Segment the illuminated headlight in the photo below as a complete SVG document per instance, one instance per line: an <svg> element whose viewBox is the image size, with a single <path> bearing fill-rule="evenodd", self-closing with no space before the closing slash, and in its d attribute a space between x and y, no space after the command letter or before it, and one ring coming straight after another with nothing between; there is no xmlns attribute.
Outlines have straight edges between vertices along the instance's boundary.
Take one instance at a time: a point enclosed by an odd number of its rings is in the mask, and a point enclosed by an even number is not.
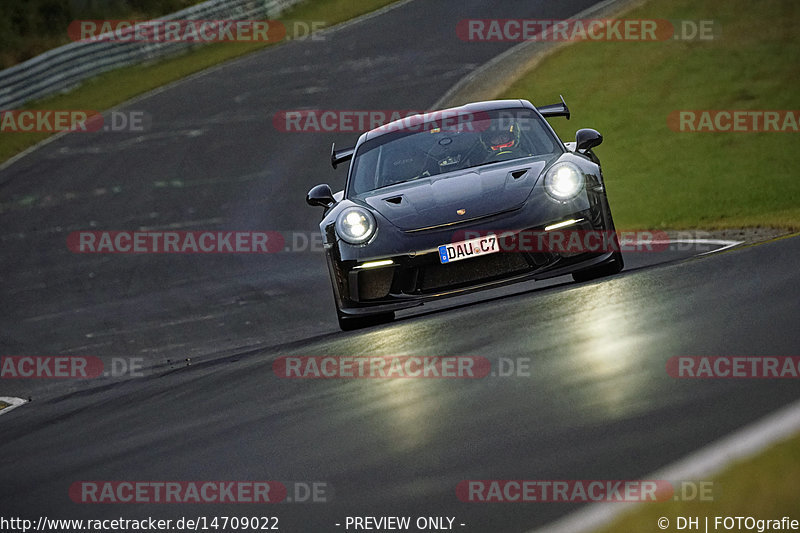
<svg viewBox="0 0 800 533"><path fill-rule="evenodd" d="M584 184L584 178L579 168L572 163L562 162L551 167L544 179L544 185L547 192L554 198L561 201L569 200L575 197L581 190Z"/></svg>
<svg viewBox="0 0 800 533"><path fill-rule="evenodd" d="M370 239L375 232L376 228L376 222L374 216L366 209L359 207L349 207L341 212L337 218L336 223L336 231L340 238L351 244L361 244Z"/></svg>

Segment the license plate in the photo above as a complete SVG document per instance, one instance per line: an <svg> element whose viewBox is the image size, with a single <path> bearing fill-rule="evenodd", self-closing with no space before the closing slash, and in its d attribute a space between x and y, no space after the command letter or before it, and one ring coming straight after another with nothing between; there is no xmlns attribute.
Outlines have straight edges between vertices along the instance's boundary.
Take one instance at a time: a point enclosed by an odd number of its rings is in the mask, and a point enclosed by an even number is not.
<svg viewBox="0 0 800 533"><path fill-rule="evenodd" d="M478 256L498 252L499 250L499 245L495 234L486 236L444 245L438 247L440 262L443 264Z"/></svg>

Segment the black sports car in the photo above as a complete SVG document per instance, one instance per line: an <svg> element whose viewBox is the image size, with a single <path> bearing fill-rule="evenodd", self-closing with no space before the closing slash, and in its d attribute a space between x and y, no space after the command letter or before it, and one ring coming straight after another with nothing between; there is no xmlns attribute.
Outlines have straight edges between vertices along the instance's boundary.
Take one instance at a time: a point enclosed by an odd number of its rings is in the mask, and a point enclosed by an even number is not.
<svg viewBox="0 0 800 533"><path fill-rule="evenodd" d="M569 120L570 113L562 97L561 103L536 108L526 100L487 101L401 119L362 134L354 147L330 152L333 167L352 158L344 191L334 194L328 185L319 185L309 190L306 203L326 209L320 224L340 326L344 331L393 319L396 310L420 305L425 301L528 279L542 279L571 273L577 282L617 273L624 267L598 160L591 149L602 142L602 136L593 129L579 129L574 143L563 144L544 117L564 116Z"/></svg>

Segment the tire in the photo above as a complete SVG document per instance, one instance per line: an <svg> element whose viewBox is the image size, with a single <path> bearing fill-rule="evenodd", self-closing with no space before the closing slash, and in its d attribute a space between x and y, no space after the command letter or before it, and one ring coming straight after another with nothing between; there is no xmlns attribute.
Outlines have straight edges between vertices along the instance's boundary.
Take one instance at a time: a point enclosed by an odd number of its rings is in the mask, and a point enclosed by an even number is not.
<svg viewBox="0 0 800 533"><path fill-rule="evenodd" d="M624 263L622 255L620 251L615 251L611 261L589 269L576 272L572 274L574 281L579 282L588 281L616 274L620 272L624 267Z"/></svg>
<svg viewBox="0 0 800 533"><path fill-rule="evenodd" d="M388 323L395 319L395 313L393 312L364 316L355 317L345 316L337 310L337 315L339 326L342 331L351 331L368 327Z"/></svg>
<svg viewBox="0 0 800 533"><path fill-rule="evenodd" d="M604 213L603 218L606 219L606 226L608 230L614 233L614 245L616 250L609 261L600 265L584 270L573 273L572 276L574 281L579 282L590 281L596 279L613 275L619 273L624 267L624 262L621 250L621 246L616 231L607 198L604 193L603 201Z"/></svg>

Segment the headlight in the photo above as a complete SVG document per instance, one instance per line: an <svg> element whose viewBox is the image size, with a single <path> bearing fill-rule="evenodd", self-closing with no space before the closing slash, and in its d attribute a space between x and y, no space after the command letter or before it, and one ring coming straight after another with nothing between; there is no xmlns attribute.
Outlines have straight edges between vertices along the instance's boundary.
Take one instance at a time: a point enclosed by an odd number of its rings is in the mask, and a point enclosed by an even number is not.
<svg viewBox="0 0 800 533"><path fill-rule="evenodd" d="M375 232L376 228L376 222L374 216L366 209L359 207L350 207L343 210L336 219L336 231L340 238L351 244L361 244L370 239Z"/></svg>
<svg viewBox="0 0 800 533"><path fill-rule="evenodd" d="M577 166L571 163L565 162L555 164L545 175L544 184L546 191L554 198L560 201L565 201L573 198L582 190L584 183L583 174Z"/></svg>

